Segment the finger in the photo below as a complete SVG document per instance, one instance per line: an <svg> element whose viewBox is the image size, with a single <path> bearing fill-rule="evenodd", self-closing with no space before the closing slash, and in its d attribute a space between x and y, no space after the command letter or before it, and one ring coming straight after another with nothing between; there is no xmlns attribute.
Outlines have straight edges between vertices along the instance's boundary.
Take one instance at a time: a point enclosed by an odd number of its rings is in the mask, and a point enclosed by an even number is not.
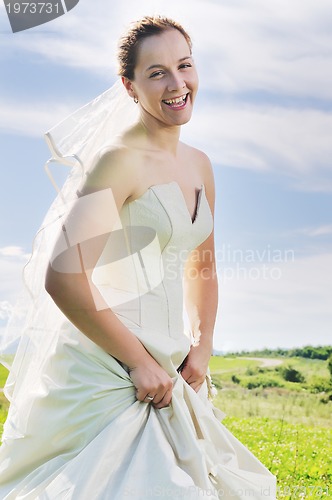
<svg viewBox="0 0 332 500"><path fill-rule="evenodd" d="M150 403L153 402L153 401L155 397L156 396L152 396L149 394L147 394L144 399L145 401Z"/></svg>
<svg viewBox="0 0 332 500"><path fill-rule="evenodd" d="M166 404L167 403L163 404L165 403L160 403L157 405L153 404L153 407L156 409L160 409L165 408L170 406L170 403Z"/></svg>
<svg viewBox="0 0 332 500"><path fill-rule="evenodd" d="M153 404L154 407L158 409L166 407L170 405L172 397L172 391L170 390L166 392L164 396L160 401L156 401L154 400L152 404Z"/></svg>
<svg viewBox="0 0 332 500"><path fill-rule="evenodd" d="M146 396L152 396L153 393L147 393L146 391L142 391L138 390L137 392L136 390L136 396L137 400L141 401L142 402L149 402L152 400L146 399Z"/></svg>
<svg viewBox="0 0 332 500"><path fill-rule="evenodd" d="M166 398L167 400L167 395L169 392L169 390L163 391L163 392L155 395L153 402L156 405L162 402Z"/></svg>
<svg viewBox="0 0 332 500"><path fill-rule="evenodd" d="M194 392L198 392L201 386L202 386L202 382L196 382L192 384L189 385L196 391Z"/></svg>
<svg viewBox="0 0 332 500"><path fill-rule="evenodd" d="M187 372L189 371L187 370L182 370L180 374L182 378L183 378L186 382L189 377L190 379L191 374L190 370L188 374Z"/></svg>
<svg viewBox="0 0 332 500"><path fill-rule="evenodd" d="M196 369L195 371L192 367L188 367L182 371L181 374L185 381L190 384L196 381L201 379L201 373L199 373Z"/></svg>
<svg viewBox="0 0 332 500"><path fill-rule="evenodd" d="M162 400L170 400L172 393L174 383L172 379L169 379L168 383L163 386L160 386L159 390L157 390L155 394L154 401L155 404L159 404Z"/></svg>
<svg viewBox="0 0 332 500"><path fill-rule="evenodd" d="M196 382L197 381L197 377L196 377L190 373L187 377L183 377L184 379L189 385Z"/></svg>
<svg viewBox="0 0 332 500"><path fill-rule="evenodd" d="M197 392L203 384L205 379L201 380L203 379L199 379L195 381L190 384L189 385Z"/></svg>

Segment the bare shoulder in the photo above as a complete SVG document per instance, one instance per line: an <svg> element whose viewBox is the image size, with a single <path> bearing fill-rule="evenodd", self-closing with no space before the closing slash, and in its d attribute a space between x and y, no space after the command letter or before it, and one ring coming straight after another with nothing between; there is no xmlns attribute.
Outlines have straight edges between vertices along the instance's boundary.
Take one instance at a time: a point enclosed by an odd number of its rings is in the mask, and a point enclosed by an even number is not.
<svg viewBox="0 0 332 500"><path fill-rule="evenodd" d="M130 149L123 146L116 146L98 153L95 157L92 165L82 186L79 191L83 195L98 191L105 189L112 189L113 195L118 206L121 206L124 202L131 194L135 186L134 163L133 153Z"/></svg>
<svg viewBox="0 0 332 500"><path fill-rule="evenodd" d="M213 171L211 162L207 154L199 149L188 145L183 143L181 143L183 150L184 155L188 158L189 156L190 162L195 170L202 178L202 180L207 181L213 179Z"/></svg>
<svg viewBox="0 0 332 500"><path fill-rule="evenodd" d="M127 148L118 146L103 151L97 154L94 159L90 169L88 171L86 180L84 184L84 189L94 190L98 190L111 187L114 183L116 184L123 180L128 174L130 163L130 152Z"/></svg>

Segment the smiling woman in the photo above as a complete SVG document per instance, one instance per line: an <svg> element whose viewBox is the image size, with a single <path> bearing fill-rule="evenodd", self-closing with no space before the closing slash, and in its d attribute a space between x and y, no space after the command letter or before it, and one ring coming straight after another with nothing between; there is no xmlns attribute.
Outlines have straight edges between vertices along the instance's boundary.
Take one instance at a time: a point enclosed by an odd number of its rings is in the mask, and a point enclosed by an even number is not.
<svg viewBox="0 0 332 500"><path fill-rule="evenodd" d="M170 19L146 17L134 24L121 41L119 53L121 93L106 93L71 116L47 135L55 159L76 160L84 173L83 180L74 168L46 216L27 275L29 283L41 298L31 308L7 384L6 393L11 402L0 451L0 498L9 500L13 498L146 500L161 496L173 499L198 499L204 496L214 499L275 499L275 477L219 422L223 415L211 402L211 383L208 370L218 298L213 231L214 183L210 161L204 153L180 141L180 129L191 117L198 86L190 39L182 27ZM128 107L137 105L138 119L123 129L125 109L120 106L120 100ZM190 320L190 331L185 330L183 320L183 302ZM52 247L46 261L41 242ZM116 137L111 137L110 115L113 122Z"/></svg>
<svg viewBox="0 0 332 500"><path fill-rule="evenodd" d="M152 117L163 124L180 125L187 123L191 118L194 102L198 87L198 78L191 52L191 48L187 40L179 30L169 28L159 34L142 39L136 53L136 63L132 79L125 76L126 70L122 70L124 84L130 96L140 103L143 124Z"/></svg>

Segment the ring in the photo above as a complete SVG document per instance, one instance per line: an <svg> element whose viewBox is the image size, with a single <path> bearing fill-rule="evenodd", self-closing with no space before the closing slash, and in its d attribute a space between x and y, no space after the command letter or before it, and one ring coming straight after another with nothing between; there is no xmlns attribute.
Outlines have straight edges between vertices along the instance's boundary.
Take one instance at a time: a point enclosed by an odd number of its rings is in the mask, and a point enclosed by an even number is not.
<svg viewBox="0 0 332 500"><path fill-rule="evenodd" d="M151 401L155 398L153 397L152 397L148 395L144 398L150 400Z"/></svg>

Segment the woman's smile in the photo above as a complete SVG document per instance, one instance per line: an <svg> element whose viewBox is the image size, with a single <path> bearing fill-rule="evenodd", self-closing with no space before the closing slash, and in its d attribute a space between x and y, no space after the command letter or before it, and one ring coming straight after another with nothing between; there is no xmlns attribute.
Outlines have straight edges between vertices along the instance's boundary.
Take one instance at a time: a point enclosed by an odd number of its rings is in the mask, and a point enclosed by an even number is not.
<svg viewBox="0 0 332 500"><path fill-rule="evenodd" d="M186 106L189 93L186 93L179 97L171 98L172 99L163 100L162 102L172 109L177 111L180 110L184 109Z"/></svg>
<svg viewBox="0 0 332 500"><path fill-rule="evenodd" d="M141 42L137 56L134 78L128 85L133 95L137 96L141 111L142 118L145 124L148 119L152 127L156 126L156 121L163 126L181 126L189 121L192 113L194 100L198 89L198 77L189 45L183 35L175 29L170 29L161 34L151 36Z"/></svg>

